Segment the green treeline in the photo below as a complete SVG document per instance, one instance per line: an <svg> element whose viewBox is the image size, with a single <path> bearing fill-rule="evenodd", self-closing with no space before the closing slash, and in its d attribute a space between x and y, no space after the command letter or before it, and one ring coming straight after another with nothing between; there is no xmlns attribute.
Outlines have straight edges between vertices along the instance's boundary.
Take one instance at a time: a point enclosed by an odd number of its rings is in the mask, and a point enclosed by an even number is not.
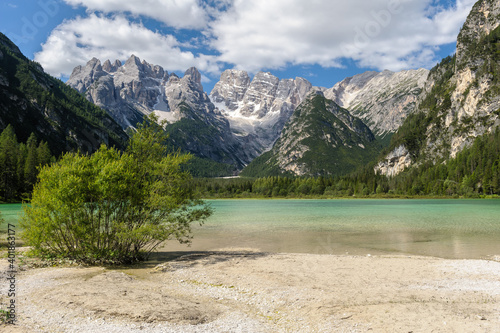
<svg viewBox="0 0 500 333"><path fill-rule="evenodd" d="M464 150L445 164L433 165L431 161L416 167L409 168L395 177L389 178L375 173L372 165L346 176L336 177L309 177L303 178L281 177L217 179L195 179L192 186L196 187L205 198L291 198L314 197L402 197L406 196L461 197L473 198L485 195L500 195L500 129L496 132L476 138L472 146Z"/></svg>
<svg viewBox="0 0 500 333"><path fill-rule="evenodd" d="M12 126L8 125L2 132L0 136L0 201L7 202L14 202L29 198L36 182L40 166L50 163L53 159L47 143L43 142L38 143L35 135L31 134L26 143L19 143Z"/></svg>
<svg viewBox="0 0 500 333"><path fill-rule="evenodd" d="M342 177L312 177L298 178L275 176L254 179L248 178L218 179L197 179L193 180L193 186L196 187L204 198L305 198L310 197L314 198L321 197L329 198L340 197L364 197L376 194L381 195L389 192L388 187L388 181L385 176L375 175L367 169L366 171Z"/></svg>

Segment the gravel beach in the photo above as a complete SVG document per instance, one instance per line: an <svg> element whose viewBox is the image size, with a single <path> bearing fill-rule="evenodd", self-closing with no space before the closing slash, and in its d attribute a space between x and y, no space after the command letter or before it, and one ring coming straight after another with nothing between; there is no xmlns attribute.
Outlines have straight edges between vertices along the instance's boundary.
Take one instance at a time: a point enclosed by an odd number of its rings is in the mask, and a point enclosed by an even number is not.
<svg viewBox="0 0 500 333"><path fill-rule="evenodd" d="M128 268L72 267L30 268L16 274L16 311L18 318L16 325L0 325L1 332L274 332L500 332L500 262L493 260L451 260L427 257L391 256L366 256L263 253L247 249L226 249L212 252L185 252L167 260ZM6 308L8 283L0 283L0 307ZM0 277L5 281L8 267L6 258L0 261Z"/></svg>

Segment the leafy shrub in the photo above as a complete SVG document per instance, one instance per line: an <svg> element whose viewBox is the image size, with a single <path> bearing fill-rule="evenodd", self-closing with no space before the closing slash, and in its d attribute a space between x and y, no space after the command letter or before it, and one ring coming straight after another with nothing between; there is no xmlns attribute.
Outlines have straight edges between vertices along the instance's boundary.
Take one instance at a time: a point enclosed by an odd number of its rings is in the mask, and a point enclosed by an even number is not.
<svg viewBox="0 0 500 333"><path fill-rule="evenodd" d="M189 155L166 154L165 136L162 127L157 124L154 118L149 118L131 138L128 149L123 153L115 149L102 146L97 152L90 156L73 153L66 154L56 163L40 170L39 183L35 186L30 206L24 206L24 216L21 221L26 241L38 254L70 258L89 263L128 263L142 259L166 240L174 238L181 242L190 242L191 223L197 221L203 222L211 213L210 207L197 199L192 188L188 184L191 179L189 174L180 170L181 165L189 160Z"/></svg>

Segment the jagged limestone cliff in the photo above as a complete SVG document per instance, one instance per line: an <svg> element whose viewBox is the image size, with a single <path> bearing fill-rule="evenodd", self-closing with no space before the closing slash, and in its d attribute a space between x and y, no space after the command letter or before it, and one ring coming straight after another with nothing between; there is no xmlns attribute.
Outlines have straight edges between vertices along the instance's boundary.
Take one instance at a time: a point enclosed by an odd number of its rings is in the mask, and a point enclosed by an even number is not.
<svg viewBox="0 0 500 333"><path fill-rule="evenodd" d="M256 154L243 148L243 142L233 135L228 121L215 107L201 86L201 75L196 68L189 68L181 79L175 74L169 74L160 66L150 64L133 55L122 65L118 60L112 64L108 59L102 66L98 59L92 59L84 66L79 66L75 68L67 84L85 94L88 100L106 109L124 128L132 127L141 122L144 114L155 113L160 119L168 122L166 129L170 136L170 142L174 148L191 153L197 157L220 163L210 168L222 168L231 174L249 163ZM201 163L206 167L209 162Z"/></svg>
<svg viewBox="0 0 500 333"><path fill-rule="evenodd" d="M410 112L414 111L416 106L417 101L426 81L429 71L424 69L395 72L386 70L382 72L367 72L350 77L338 83L332 88L325 91L325 97L333 100L340 106L347 109L355 116L359 117L368 125L375 135L381 138L390 137L402 124Z"/></svg>

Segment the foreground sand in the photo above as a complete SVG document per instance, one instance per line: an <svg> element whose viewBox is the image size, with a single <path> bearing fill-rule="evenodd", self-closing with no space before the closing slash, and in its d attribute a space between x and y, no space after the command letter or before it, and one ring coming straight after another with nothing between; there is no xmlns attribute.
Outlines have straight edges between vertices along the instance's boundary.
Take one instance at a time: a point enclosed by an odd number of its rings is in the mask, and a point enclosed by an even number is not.
<svg viewBox="0 0 500 333"><path fill-rule="evenodd" d="M500 262L480 260L451 260L423 257L389 256L368 256L364 257L302 254L270 254L247 250L227 250L211 252L189 253L158 264L129 269L79 268L46 268L32 269L19 273L17 279L19 320L17 326L0 326L1 332L500 332ZM6 300L5 282L0 287L2 302ZM6 262L2 258L0 275L5 274Z"/></svg>

